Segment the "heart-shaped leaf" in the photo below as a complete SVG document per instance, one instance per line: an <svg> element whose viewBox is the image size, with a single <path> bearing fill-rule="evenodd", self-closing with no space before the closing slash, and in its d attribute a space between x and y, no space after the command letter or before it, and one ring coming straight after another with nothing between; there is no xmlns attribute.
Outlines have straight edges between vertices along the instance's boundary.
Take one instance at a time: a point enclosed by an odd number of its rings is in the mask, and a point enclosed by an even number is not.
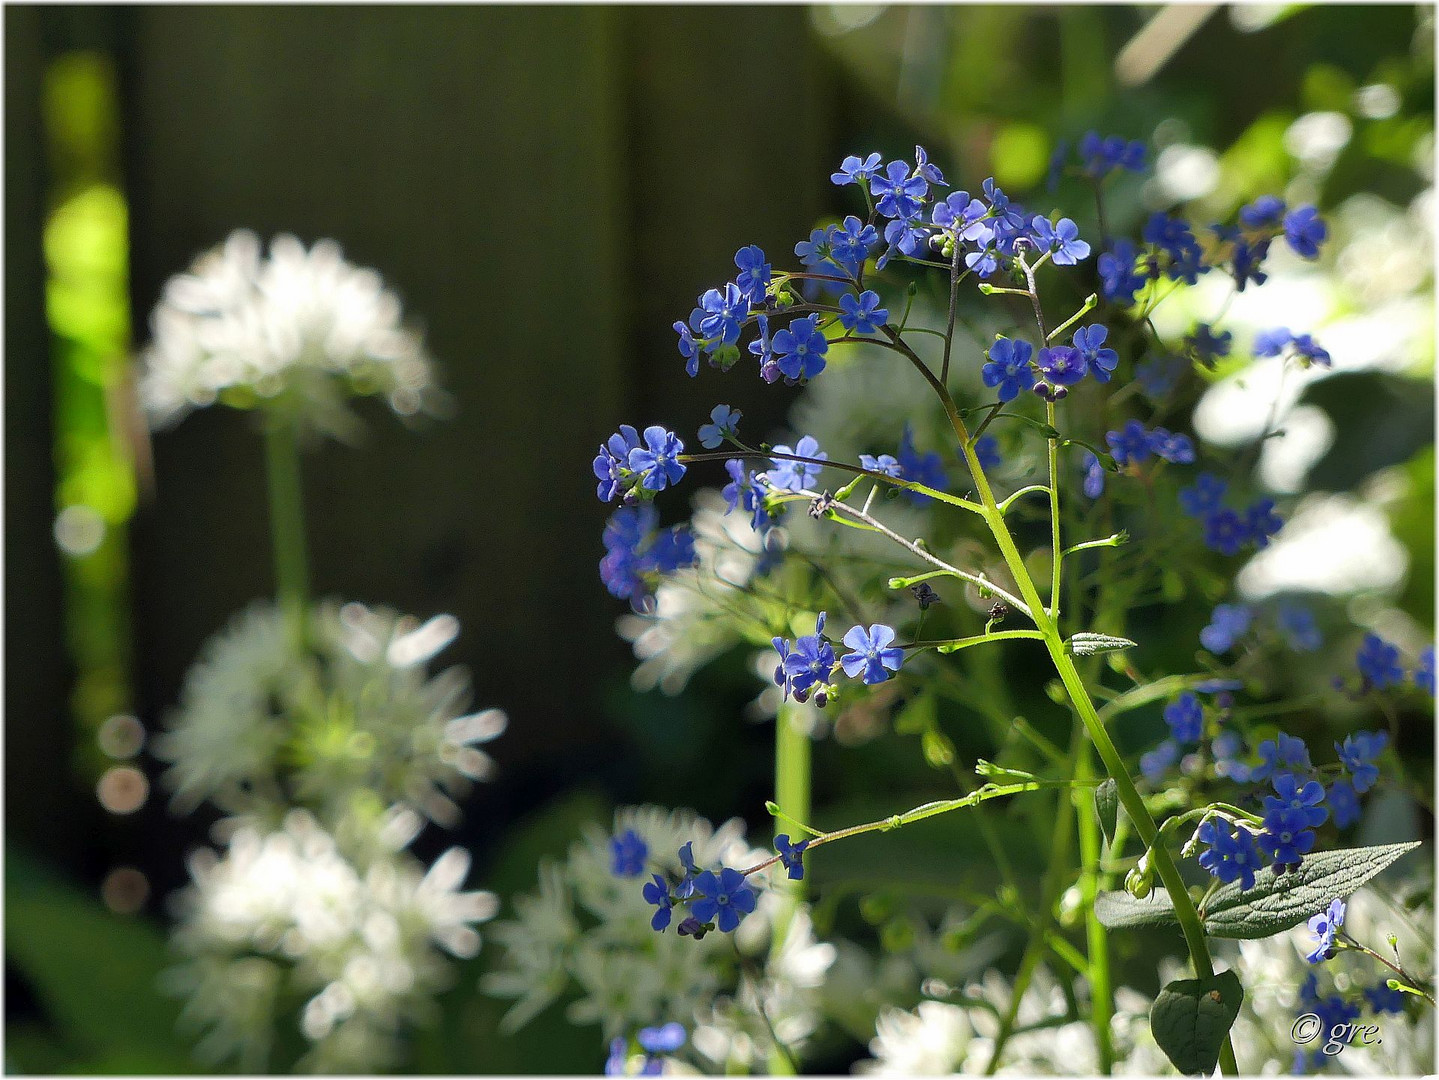
<svg viewBox="0 0 1439 1080"><path fill-rule="evenodd" d="M1178 980L1162 988L1151 1007L1150 1024L1155 1041L1178 1070L1188 1074L1209 1074L1215 1070L1224 1040L1238 1014L1244 996L1241 983L1234 971L1222 971L1206 979Z"/></svg>

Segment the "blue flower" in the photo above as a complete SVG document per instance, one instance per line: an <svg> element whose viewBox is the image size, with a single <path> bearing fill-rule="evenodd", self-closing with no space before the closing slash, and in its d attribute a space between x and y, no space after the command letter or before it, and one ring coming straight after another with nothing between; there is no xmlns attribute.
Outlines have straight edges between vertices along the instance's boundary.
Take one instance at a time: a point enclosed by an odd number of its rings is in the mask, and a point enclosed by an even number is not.
<svg viewBox="0 0 1439 1080"><path fill-rule="evenodd" d="M1072 339L1073 344L1084 359L1090 372L1099 383L1108 383L1118 363L1118 353L1111 348L1103 347L1108 335L1108 329L1104 325L1095 324L1076 331Z"/></svg>
<svg viewBox="0 0 1439 1080"><path fill-rule="evenodd" d="M684 1027L677 1022L671 1022L660 1026L643 1028L638 1032L637 1039L643 1049L650 1054L673 1053L685 1045L687 1037Z"/></svg>
<svg viewBox="0 0 1439 1080"><path fill-rule="evenodd" d="M724 345L733 345L738 342L742 323L749 313L749 301L738 284L728 282L722 290L710 289L699 298L699 306L691 313L690 325L709 339Z"/></svg>
<svg viewBox="0 0 1439 1080"><path fill-rule="evenodd" d="M1295 820L1302 821L1305 827L1319 827L1328 817L1328 809L1322 806L1325 796L1324 787L1317 781L1310 780L1301 787L1292 773L1282 772L1273 774L1272 782L1276 795L1264 797L1263 805L1266 815L1283 810L1292 811Z"/></svg>
<svg viewBox="0 0 1439 1080"><path fill-rule="evenodd" d="M1103 494L1106 478L1106 471L1098 457L1091 452L1085 451L1083 458L1085 473L1082 488L1084 495L1091 499L1097 499Z"/></svg>
<svg viewBox="0 0 1439 1080"><path fill-rule="evenodd" d="M763 303L772 277L771 266L766 260L763 250L755 245L748 245L737 252L733 260L740 271L735 282L744 298L752 304Z"/></svg>
<svg viewBox="0 0 1439 1080"><path fill-rule="evenodd" d="M678 351L686 360L686 372L691 377L697 377L700 347L694 338L689 326L682 321L677 321L672 325L678 336Z"/></svg>
<svg viewBox="0 0 1439 1080"><path fill-rule="evenodd" d="M997 438L990 435L983 435L975 443L973 448L976 459L982 468L988 470L996 468L1003 462L999 451Z"/></svg>
<svg viewBox="0 0 1439 1080"><path fill-rule="evenodd" d="M838 186L867 182L873 177L880 166L882 158L880 153L874 152L862 160L857 156L851 155L844 158L837 172L831 175L832 182Z"/></svg>
<svg viewBox="0 0 1439 1080"><path fill-rule="evenodd" d="M1184 343L1198 361L1208 367L1213 367L1215 358L1228 356L1231 350L1232 333L1226 331L1216 335L1208 324L1201 323L1184 339Z"/></svg>
<svg viewBox="0 0 1439 1080"><path fill-rule="evenodd" d="M1319 345L1310 334L1301 334L1293 336L1292 345L1304 368L1316 363L1324 367L1332 367L1332 359L1330 353Z"/></svg>
<svg viewBox="0 0 1439 1080"><path fill-rule="evenodd" d="M831 226L827 233L830 245L831 258L841 266L852 276L857 276L872 249L879 244L879 234L873 225L862 223L859 218L851 215L846 217L841 225Z"/></svg>
<svg viewBox="0 0 1439 1080"><path fill-rule="evenodd" d="M1303 855L1313 849L1316 834L1306 826L1307 816L1304 811L1285 810L1271 811L1264 816L1264 830L1257 839L1259 847L1267 853L1277 867L1297 868L1302 862Z"/></svg>
<svg viewBox="0 0 1439 1080"><path fill-rule="evenodd" d="M756 482L754 472L747 473L743 459L728 459L725 467L732 481L721 491L727 503L726 515L743 505L744 510L751 513L751 528L760 533L772 523L764 504L765 488Z"/></svg>
<svg viewBox="0 0 1439 1080"><path fill-rule="evenodd" d="M831 230L817 228L812 231L808 240L795 243L794 252L801 260L802 265L812 268L819 272L840 272L840 267L829 261L831 256Z"/></svg>
<svg viewBox="0 0 1439 1080"><path fill-rule="evenodd" d="M1288 345L1294 340L1294 336L1287 327L1279 327L1261 332L1255 336L1253 347L1254 355L1262 357L1278 357Z"/></svg>
<svg viewBox="0 0 1439 1080"><path fill-rule="evenodd" d="M1125 239L1119 239L1114 244L1112 251L1101 253L1097 264L1104 299L1119 304L1132 304L1136 293L1146 285L1148 280L1147 274L1138 272L1136 268L1137 251L1132 243Z"/></svg>
<svg viewBox="0 0 1439 1080"><path fill-rule="evenodd" d="M651 920L651 925L654 930L662 932L670 923L672 916L672 900L668 884L659 874L653 874L651 882L645 884L642 890L643 899L649 904L654 905L657 909Z"/></svg>
<svg viewBox="0 0 1439 1080"><path fill-rule="evenodd" d="M888 310L879 307L880 297L873 291L866 290L857 298L852 294L847 293L841 296L839 303L841 310L839 321L848 330L860 333L876 333L888 318Z"/></svg>
<svg viewBox="0 0 1439 1080"><path fill-rule="evenodd" d="M1090 131L1083 136L1078 145L1078 151L1085 173L1096 179L1101 179L1116 168L1140 173L1145 167L1146 148L1143 142L1126 140L1122 136L1114 135L1101 139L1097 132Z"/></svg>
<svg viewBox="0 0 1439 1080"><path fill-rule="evenodd" d="M1340 829L1346 828L1358 821L1361 815L1361 810L1357 794L1349 781L1339 778L1328 787L1326 798L1331 810L1335 826Z"/></svg>
<svg viewBox="0 0 1439 1080"><path fill-rule="evenodd" d="M1308 770L1312 768L1308 748L1302 738L1279 732L1274 740L1263 740L1258 747L1261 764L1251 767L1250 779L1257 782L1267 779L1278 769L1295 769Z"/></svg>
<svg viewBox="0 0 1439 1080"><path fill-rule="evenodd" d="M1264 228L1278 225L1284 213L1285 207L1284 201L1273 195L1264 195L1240 209L1238 217L1241 223L1250 228Z"/></svg>
<svg viewBox="0 0 1439 1080"><path fill-rule="evenodd" d="M1310 608L1294 603L1281 603L1277 611L1277 623L1280 630L1285 636L1290 649L1300 652L1311 652L1316 650L1322 645L1322 637Z"/></svg>
<svg viewBox="0 0 1439 1080"><path fill-rule="evenodd" d="M1030 364L1032 346L1026 341L998 337L988 352L989 362L983 365L981 373L984 384L989 387L998 387L998 399L1003 402L1011 401L1023 391L1032 388L1036 379Z"/></svg>
<svg viewBox="0 0 1439 1080"><path fill-rule="evenodd" d="M1434 696L1436 687L1435 672L1435 648L1431 645L1420 652L1418 663L1413 673L1413 680L1416 686Z"/></svg>
<svg viewBox="0 0 1439 1080"><path fill-rule="evenodd" d="M1156 211L1148 220L1142 231L1144 241L1154 245L1169 256L1169 264L1166 271L1170 279L1195 284L1199 275L1209 269L1201 263L1202 250L1188 222Z"/></svg>
<svg viewBox="0 0 1439 1080"><path fill-rule="evenodd" d="M861 465L867 470L896 478L902 477L902 469L896 458L891 455L885 454L876 456L861 454L859 458Z"/></svg>
<svg viewBox="0 0 1439 1080"><path fill-rule="evenodd" d="M677 850L678 858L684 871L684 875L676 891L676 895L683 899L688 899L693 893L693 882L700 872L693 858L693 841L688 841Z"/></svg>
<svg viewBox="0 0 1439 1080"><path fill-rule="evenodd" d="M756 338L749 343L748 351L758 359L760 376L768 383L776 382L782 375L773 352L769 329L769 320L767 315L761 313L757 318L758 333Z"/></svg>
<svg viewBox="0 0 1439 1080"><path fill-rule="evenodd" d="M984 222L990 212L983 202L963 191L954 191L944 200L935 202L931 214L932 223L956 241L961 240L987 244L993 235L993 229Z"/></svg>
<svg viewBox="0 0 1439 1080"><path fill-rule="evenodd" d="M1180 746L1172 739L1166 739L1153 750L1142 755L1139 762L1142 775L1152 784L1160 783L1168 769L1178 761L1180 756Z"/></svg>
<svg viewBox="0 0 1439 1080"><path fill-rule="evenodd" d="M1209 847L1198 858L1200 866L1226 884L1239 881L1242 892L1254 887L1256 871L1262 867L1262 860L1256 848L1254 837L1248 830L1237 828L1231 833L1229 826L1221 821L1210 819L1202 823L1197 832L1198 839Z"/></svg>
<svg viewBox="0 0 1439 1080"><path fill-rule="evenodd" d="M628 457L628 468L639 478L639 486L652 491L662 490L668 485L676 484L685 474L686 466L678 461L678 456L683 452L684 444L675 433L668 431L660 425L650 425L643 432L644 445L630 449Z"/></svg>
<svg viewBox="0 0 1439 1080"><path fill-rule="evenodd" d="M802 860L803 854L810 842L807 838L796 843L791 843L788 834L778 834L775 838L775 847L781 858L781 862L787 870L789 879L794 880L803 880L805 871Z"/></svg>
<svg viewBox="0 0 1439 1080"><path fill-rule="evenodd" d="M1218 776L1227 778L1237 783L1247 783L1251 777L1251 767L1238 759L1243 747L1241 736L1234 732L1227 731L1222 733L1213 740L1211 745L1215 760L1215 771Z"/></svg>
<svg viewBox="0 0 1439 1080"><path fill-rule="evenodd" d="M822 634L827 615L822 612L818 615L815 634L799 637L794 646L783 658L783 672L787 683L786 694L793 693L797 700L804 702L816 687L822 688L828 685L836 662L834 649ZM817 699L816 704L823 706L823 701Z"/></svg>
<svg viewBox="0 0 1439 1080"><path fill-rule="evenodd" d="M1067 386L1079 382L1087 372L1088 366L1082 353L1077 348L1061 345L1040 349L1037 360L1038 367L1050 384L1057 386Z"/></svg>
<svg viewBox="0 0 1439 1080"><path fill-rule="evenodd" d="M1219 508L1205 516L1203 521L1204 533L1204 542L1209 548L1227 556L1234 556L1251 537L1251 532L1243 519L1231 509Z"/></svg>
<svg viewBox="0 0 1439 1080"><path fill-rule="evenodd" d="M1158 400L1173 390L1180 380L1190 369L1190 361L1180 356L1169 354L1152 358L1136 365L1135 376L1143 392L1152 400Z"/></svg>
<svg viewBox="0 0 1439 1080"><path fill-rule="evenodd" d="M1192 464L1196 459L1196 454L1191 440L1186 435L1172 433L1163 427L1157 427L1148 435L1150 448L1157 457L1174 464Z"/></svg>
<svg viewBox="0 0 1439 1080"><path fill-rule="evenodd" d="M1203 710L1197 696L1191 692L1185 692L1165 707L1163 715L1175 740L1181 744L1197 743L1201 738L1203 723Z"/></svg>
<svg viewBox="0 0 1439 1080"><path fill-rule="evenodd" d="M915 145L916 164L913 175L917 177L922 177L937 186L948 186L942 173L937 166L929 162L926 149L919 145Z"/></svg>
<svg viewBox="0 0 1439 1080"><path fill-rule="evenodd" d="M773 335L772 344L780 371L790 379L797 380L812 378L823 370L826 365L824 356L828 348L827 340L817 327L818 316L811 315L795 319L786 327Z"/></svg>
<svg viewBox="0 0 1439 1080"><path fill-rule="evenodd" d="M895 219L885 226L884 239L888 246L876 263L877 268L883 269L896 251L908 256L914 256L919 252L930 234L920 219Z"/></svg>
<svg viewBox="0 0 1439 1080"><path fill-rule="evenodd" d="M1284 521L1275 511L1275 501L1268 498L1261 498L1247 508L1244 521L1245 528L1248 534L1248 539L1261 549L1268 546L1269 538L1281 531Z"/></svg>
<svg viewBox="0 0 1439 1080"><path fill-rule="evenodd" d="M763 474L773 486L791 491L809 490L814 488L821 466L803 461L795 461L783 458L770 458L774 467ZM774 446L774 452L823 461L828 459L827 453L820 450L817 440L812 436L803 436L794 449L787 445Z"/></svg>
<svg viewBox="0 0 1439 1080"><path fill-rule="evenodd" d="M721 932L730 932L737 928L743 917L755 909L757 897L741 872L724 866L719 872L705 871L694 880L696 897L691 906L692 916L702 922L715 922Z"/></svg>
<svg viewBox="0 0 1439 1080"><path fill-rule="evenodd" d="M1021 208L1012 202L991 176L983 181L982 187L985 199L989 202L992 214L996 222L1005 224L1013 229L1021 229L1025 224L1026 216Z"/></svg>
<svg viewBox="0 0 1439 1080"><path fill-rule="evenodd" d="M1290 212L1284 218L1284 232L1286 241L1297 254L1306 259L1312 259L1318 256L1319 247L1327 237L1328 232L1327 227L1314 206L1304 206Z"/></svg>
<svg viewBox="0 0 1439 1080"><path fill-rule="evenodd" d="M933 451L920 454L916 451L911 426L907 423L902 433L901 441L896 454L904 479L937 490L945 490L948 482L940 455ZM932 501L932 496L907 490L906 494L913 503L920 505Z"/></svg>
<svg viewBox="0 0 1439 1080"><path fill-rule="evenodd" d="M1366 635L1356 657L1356 662L1366 687L1380 689L1403 682L1404 671L1399 662L1399 649L1371 632Z"/></svg>
<svg viewBox="0 0 1439 1080"><path fill-rule="evenodd" d="M1252 609L1245 605L1219 604L1212 611L1210 623L1200 631L1199 638L1203 647L1212 653L1218 654L1226 652L1233 648L1235 641L1248 631L1253 615Z"/></svg>
<svg viewBox="0 0 1439 1080"><path fill-rule="evenodd" d="M1408 996L1404 991L1390 988L1384 980L1363 990L1363 994L1373 1012L1377 1014L1393 1013L1404 1014Z"/></svg>
<svg viewBox="0 0 1439 1080"><path fill-rule="evenodd" d="M1316 946L1305 958L1310 964L1317 964L1331 958L1335 952L1335 936L1343 924L1346 908L1343 900L1335 898L1331 903L1328 909L1310 918L1307 925L1309 930L1316 938Z"/></svg>
<svg viewBox="0 0 1439 1080"><path fill-rule="evenodd" d="M629 600L636 610L644 610L648 605L658 576L693 564L696 560L693 535L681 527L663 531L657 529L658 515L651 505L636 507L620 507L606 524L602 538L606 552L599 565L601 579L613 596Z"/></svg>
<svg viewBox="0 0 1439 1080"><path fill-rule="evenodd" d="M904 649L890 645L896 635L893 628L883 624L872 624L867 632L861 625L853 626L844 636L843 641L852 651L840 658L840 664L846 675L852 679L862 674L864 684L875 684L887 681L890 677L889 672L899 670L904 660Z"/></svg>
<svg viewBox="0 0 1439 1080"><path fill-rule="evenodd" d="M643 873L645 861L648 856L649 846L634 829L628 830L610 839L611 869L615 875L625 877L636 877Z"/></svg>
<svg viewBox="0 0 1439 1080"><path fill-rule="evenodd" d="M871 190L877 199L876 209L882 216L908 220L916 217L922 207L922 198L928 192L929 183L923 176L911 176L908 164L897 159L887 165L884 174L875 174L870 181Z"/></svg>
<svg viewBox="0 0 1439 1080"><path fill-rule="evenodd" d="M1236 290L1242 293L1250 282L1262 286L1268 279L1268 275L1261 267L1268 253L1270 243L1266 240L1251 244L1245 240L1235 238L1231 263L1231 272L1236 284Z"/></svg>
<svg viewBox="0 0 1439 1080"><path fill-rule="evenodd" d="M629 425L621 425L618 433L609 437L605 443L601 444L599 453L593 461L593 472L598 479L597 494L601 501L610 502L617 496L625 494L633 485L630 481L628 462L630 452L641 445L637 430Z"/></svg>
<svg viewBox="0 0 1439 1080"><path fill-rule="evenodd" d="M1135 419L1130 419L1121 430L1106 432L1106 439L1115 460L1121 466L1141 463L1151 456L1153 449L1151 441L1141 422Z"/></svg>
<svg viewBox="0 0 1439 1080"><path fill-rule="evenodd" d="M1387 732L1360 732L1346 737L1343 744L1335 744L1340 762L1351 777L1356 792L1363 793L1369 790L1378 779L1378 768L1372 761L1383 751L1388 741Z"/></svg>
<svg viewBox="0 0 1439 1080"><path fill-rule="evenodd" d="M1179 491L1179 503L1182 510L1188 516L1201 517L1220 509L1227 489L1227 482L1210 472L1201 472L1196 478L1194 484Z"/></svg>
<svg viewBox="0 0 1439 1080"><path fill-rule="evenodd" d="M1070 218L1061 218L1058 223L1053 224L1044 216L1036 215L1031 222L1031 229L1037 245L1042 250L1052 252L1052 261L1055 265L1064 266L1075 265L1089 256L1091 249L1088 243L1079 238L1078 226Z"/></svg>
<svg viewBox="0 0 1439 1080"><path fill-rule="evenodd" d="M727 404L720 404L713 409L710 415L711 423L701 426L698 432L698 437L702 446L708 449L718 448L727 438L736 438L737 424L743 414L737 410L732 410Z"/></svg>

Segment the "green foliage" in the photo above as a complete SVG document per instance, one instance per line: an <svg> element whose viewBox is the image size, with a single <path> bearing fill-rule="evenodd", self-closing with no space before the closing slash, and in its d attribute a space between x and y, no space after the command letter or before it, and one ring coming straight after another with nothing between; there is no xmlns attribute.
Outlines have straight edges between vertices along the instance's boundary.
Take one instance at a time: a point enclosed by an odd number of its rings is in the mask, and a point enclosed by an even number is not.
<svg viewBox="0 0 1439 1080"><path fill-rule="evenodd" d="M1243 1000L1243 987L1234 971L1222 971L1206 979L1180 980L1166 985L1156 998L1150 1012L1151 1031L1157 1043L1177 1069L1188 1074L1209 1074L1215 1070L1223 1041L1237 1016Z"/></svg>
<svg viewBox="0 0 1439 1080"><path fill-rule="evenodd" d="M143 919L114 914L90 897L50 876L27 856L12 849L6 852L5 932L8 962L27 980L58 1034L52 1039L32 1026L6 1048L11 1070L147 1074L192 1072L196 1069L175 1036L180 1004L158 991L159 975L168 963L164 938L157 929Z"/></svg>
<svg viewBox="0 0 1439 1080"><path fill-rule="evenodd" d="M1206 932L1212 936L1235 939L1265 938L1291 928L1325 909L1333 899L1350 895L1420 843L1414 842L1330 851L1307 855L1299 868L1279 876L1269 867L1257 873L1254 888L1242 892L1238 882L1220 887L1199 910ZM1100 921L1110 929L1166 926L1176 924L1172 903L1167 895L1159 891L1140 901L1122 892L1101 893L1095 900L1095 912Z"/></svg>

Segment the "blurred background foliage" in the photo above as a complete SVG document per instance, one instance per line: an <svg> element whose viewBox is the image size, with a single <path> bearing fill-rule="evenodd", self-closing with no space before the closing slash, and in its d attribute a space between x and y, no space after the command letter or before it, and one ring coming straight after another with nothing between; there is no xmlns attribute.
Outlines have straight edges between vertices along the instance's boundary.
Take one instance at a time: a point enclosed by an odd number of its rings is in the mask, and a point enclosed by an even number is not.
<svg viewBox="0 0 1439 1080"><path fill-rule="evenodd" d="M1302 397L1331 437L1295 469L1264 474L1280 491L1377 510L1401 552L1395 574L1332 591L1368 622L1380 608L1408 642L1433 640L1433 254L1415 219L1432 219L1434 8L1408 5L894 6L853 4L804 8L6 7L6 909L7 1067L25 1072L178 1072L196 1069L174 1027L179 1004L158 994L166 904L208 822L170 817L140 739L174 704L183 670L233 609L270 590L258 444L242 418L211 409L147 446L130 406L128 358L164 279L236 226L338 238L352 260L381 269L424 325L457 414L419 434L377 423L362 449L326 448L306 459L316 591L461 619L455 658L475 670L477 701L509 711L511 728L493 747L502 775L472 796L459 829L420 843L471 849L475 882L506 898L534 887L536 863L623 802L689 806L716 821L741 812L761 831L772 775L770 728L741 720L758 687L746 652L710 666L676 697L631 684L632 657L611 628L619 612L594 576L602 518L587 471L594 444L623 416L691 426L713 404L714 385L684 378L669 328L745 242L780 252L846 203L823 179L846 152L905 154L916 140L962 182L990 175L1036 209L1076 195L1043 191L1052 146L1094 128L1150 141L1157 168L1115 194L1116 232L1177 201L1218 219L1265 190L1319 202L1345 251L1297 306L1341 363ZM816 871L820 923L898 944L955 889L989 890L973 831L945 819L853 848ZM424 1072L595 1072L599 1037L550 1010L514 1037L496 1034L504 1004L476 992L490 949L459 966L439 1024L414 1037L408 1067ZM962 763L994 753L984 725L943 704L932 717L900 714L897 738L826 738L815 747L815 801L827 823L892 812L899 796L946 791L944 771L925 767L920 733L938 724ZM1012 684L1019 711L1054 738L1065 729L1015 651L984 676ZM1044 850L1028 803L997 818L1007 852L1037 891ZM779 431L794 391L736 387L754 430ZM1410 780L1432 776L1432 726L1421 716L1399 718ZM1142 627L1182 663L1214 597L1195 598L1185 624ZM817 1063L845 1072L866 1036L831 1032ZM881 885L899 872L932 884L934 904L887 895ZM1150 745L1163 725L1139 712L1115 734L1130 750ZM1149 943L1118 938L1121 965ZM1018 938L992 959L1012 967ZM1205 438L1238 440L1216 421ZM1429 813L1400 829L1430 831Z"/></svg>

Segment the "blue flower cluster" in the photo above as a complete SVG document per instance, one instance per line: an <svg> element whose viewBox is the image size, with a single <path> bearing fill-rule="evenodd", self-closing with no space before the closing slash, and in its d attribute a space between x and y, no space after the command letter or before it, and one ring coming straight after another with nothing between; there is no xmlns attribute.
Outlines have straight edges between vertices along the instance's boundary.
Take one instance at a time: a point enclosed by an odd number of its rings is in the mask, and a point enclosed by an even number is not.
<svg viewBox="0 0 1439 1080"><path fill-rule="evenodd" d="M687 1035L682 1025L677 1022L671 1022L663 1025L644 1028L637 1033L636 1040L646 1054L636 1076L664 1076L666 1060L662 1055L674 1053L684 1046L687 1040ZM609 1057L606 1062L604 1073L608 1076L628 1076L629 1042L623 1036L617 1036L611 1041Z"/></svg>
<svg viewBox="0 0 1439 1080"><path fill-rule="evenodd" d="M1332 358L1328 351L1324 349L1308 334L1294 335L1288 328L1280 327L1259 333L1254 340L1254 352L1257 357L1277 357L1289 352L1305 367L1315 364L1325 367L1332 367Z"/></svg>
<svg viewBox="0 0 1439 1080"><path fill-rule="evenodd" d="M837 658L834 647L823 633L827 617L824 611L817 616L815 633L797 638L793 643L777 635L771 641L781 660L774 673L774 682L783 688L785 697L804 702L812 697L817 707L824 707L835 691L831 681L837 664L849 678L860 677L865 685L886 682L904 663L904 648L892 644L896 636L895 630L886 624L873 624L867 629L861 625L852 626L843 637L843 642L851 651Z"/></svg>
<svg viewBox="0 0 1439 1080"><path fill-rule="evenodd" d="M1384 732L1356 732L1335 745L1340 775L1326 787L1317 777L1335 772L1334 765L1316 770L1311 763L1309 750L1303 739L1279 731L1274 738L1261 741L1257 749L1258 763L1242 761L1243 739L1235 732L1223 731L1211 743L1217 775L1241 784L1270 782L1273 791L1262 799L1263 830L1248 840L1245 828L1238 839L1223 834L1215 827L1201 829L1198 837L1216 853L1200 858L1201 865L1226 882L1236 879L1230 863L1237 846L1256 843L1279 872L1298 866L1315 844L1315 829L1331 818L1339 830L1354 824L1360 816L1359 795L1372 789L1380 774L1375 760L1388 744ZM1161 746L1156 759L1177 757L1179 742L1197 741L1203 735L1203 715L1197 700L1187 693L1169 704L1164 713L1174 735ZM1156 783L1172 761L1168 759L1150 779Z"/></svg>
<svg viewBox="0 0 1439 1080"><path fill-rule="evenodd" d="M1306 960L1313 965L1332 958L1336 951L1335 938L1344 921L1346 906L1342 900L1336 898L1331 903L1328 909L1310 918L1307 924L1309 931L1315 935L1316 941L1314 948L1306 956Z"/></svg>
<svg viewBox="0 0 1439 1080"><path fill-rule="evenodd" d="M1095 182L1101 181L1116 171L1142 172L1146 166L1147 151L1144 143L1117 135L1102 137L1095 131L1089 131L1080 139L1076 148L1079 166L1071 166L1071 147L1068 140L1059 140L1049 162L1048 185L1051 191L1057 187L1061 176L1067 168Z"/></svg>
<svg viewBox="0 0 1439 1080"><path fill-rule="evenodd" d="M755 909L758 898L742 872L727 867L700 871L694 862L692 841L679 848L679 856L685 874L674 887L656 872L642 890L643 900L656 908L651 923L653 929L662 932L671 924L675 904L689 904L690 914L678 924L679 935L699 938L716 927L723 932L733 931L747 914Z"/></svg>
<svg viewBox="0 0 1439 1080"><path fill-rule="evenodd" d="M658 529L658 514L652 506L620 507L607 523L601 538L607 552L599 563L601 579L611 594L622 599L628 599L637 611L646 610L652 600L655 586L660 576L696 564L697 558L692 534L681 525L665 530Z"/></svg>
<svg viewBox="0 0 1439 1080"><path fill-rule="evenodd" d="M1191 441L1186 435L1172 433L1161 426L1148 431L1139 420L1130 419L1121 429L1107 432L1106 439L1115 462L1122 467L1140 465L1153 456L1174 464L1192 464L1197 458Z"/></svg>
<svg viewBox="0 0 1439 1080"><path fill-rule="evenodd" d="M1213 610L1209 622L1199 633L1200 644L1208 651L1217 655L1231 651L1256 621L1255 609L1246 604L1219 604ZM1312 611L1305 606L1292 602L1282 602L1273 611L1273 623L1289 649L1298 652L1311 652L1319 648L1323 639Z"/></svg>
<svg viewBox="0 0 1439 1080"><path fill-rule="evenodd" d="M1036 358L1029 342L998 336L988 352L988 361L980 371L985 386L997 388L1000 402L1010 402L1025 390L1032 390L1040 396L1052 401L1066 397L1069 388L1089 375L1102 384L1109 382L1118 363L1118 353L1105 345L1109 332L1106 326L1096 324L1080 328L1072 337L1072 344L1041 348Z"/></svg>
<svg viewBox="0 0 1439 1080"><path fill-rule="evenodd" d="M676 484L685 474L686 466L678 460L685 447L677 435L658 425L651 425L644 430L643 437L631 425L622 425L619 432L608 438L593 461L593 472L598 479L597 494L602 502L620 500L629 504L653 498L654 494L670 485Z"/></svg>
<svg viewBox="0 0 1439 1080"><path fill-rule="evenodd" d="M1212 224L1200 235L1188 220L1160 212L1153 213L1142 228L1143 247L1121 238L1099 257L1098 266L1103 294L1111 303L1132 304L1136 294L1151 282L1162 278L1194 284L1200 275L1218 269L1230 275L1241 293L1249 283L1262 285L1268 276L1262 268L1273 241L1280 237L1303 259L1316 259L1329 230L1312 205L1286 212L1285 204L1274 196L1265 196L1240 209L1237 225Z"/></svg>
<svg viewBox="0 0 1439 1080"><path fill-rule="evenodd" d="M1267 546L1271 537L1283 528L1283 519L1277 516L1274 499L1259 498L1241 512L1225 506L1223 502L1228 487L1225 481L1211 473L1201 472L1194 484L1181 490L1179 494L1180 509L1188 516L1197 518L1201 521L1205 546L1221 554L1232 557L1248 544L1260 549Z"/></svg>

